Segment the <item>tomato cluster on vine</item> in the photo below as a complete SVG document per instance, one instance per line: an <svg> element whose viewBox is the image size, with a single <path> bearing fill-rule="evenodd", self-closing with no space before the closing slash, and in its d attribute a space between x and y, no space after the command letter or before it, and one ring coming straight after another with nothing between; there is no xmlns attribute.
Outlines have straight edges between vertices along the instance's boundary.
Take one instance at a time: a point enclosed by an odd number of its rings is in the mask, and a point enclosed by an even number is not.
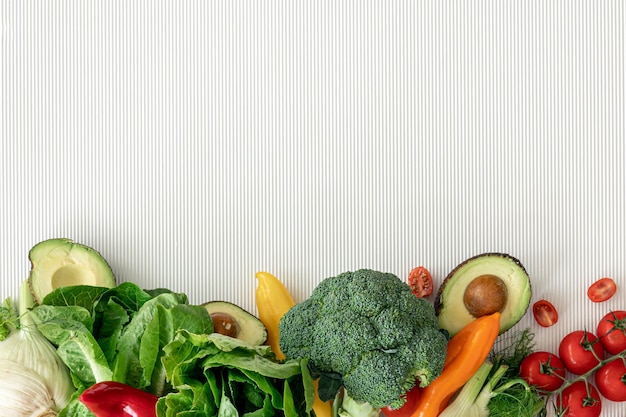
<svg viewBox="0 0 626 417"><path fill-rule="evenodd" d="M595 333L587 330L577 330L569 333L561 341L558 348L558 355L550 352L542 351L532 353L523 360L520 367L520 376L547 396L555 398L557 415L562 416L599 417L602 407L602 397L611 401L626 402L626 311L617 310L607 313L598 323ZM567 371L575 376L569 381L566 376Z"/></svg>

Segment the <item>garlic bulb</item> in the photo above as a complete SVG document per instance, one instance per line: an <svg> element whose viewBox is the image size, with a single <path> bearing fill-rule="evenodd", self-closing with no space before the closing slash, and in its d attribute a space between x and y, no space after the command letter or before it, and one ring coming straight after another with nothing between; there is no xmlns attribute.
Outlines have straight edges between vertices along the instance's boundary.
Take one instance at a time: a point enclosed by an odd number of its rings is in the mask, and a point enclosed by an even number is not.
<svg viewBox="0 0 626 417"><path fill-rule="evenodd" d="M55 402L52 397L52 395L42 378L36 373L30 369L18 363L5 359L0 359L0 416L5 417L52 417L57 415Z"/></svg>

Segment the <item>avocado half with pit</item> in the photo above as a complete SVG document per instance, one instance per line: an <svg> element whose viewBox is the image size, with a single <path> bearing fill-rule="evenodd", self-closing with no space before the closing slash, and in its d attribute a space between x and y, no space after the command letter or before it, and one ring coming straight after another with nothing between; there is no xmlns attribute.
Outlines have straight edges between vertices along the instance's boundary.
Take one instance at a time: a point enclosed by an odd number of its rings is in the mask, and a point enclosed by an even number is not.
<svg viewBox="0 0 626 417"><path fill-rule="evenodd" d="M451 271L440 286L434 305L438 318L440 327L448 331L452 336L478 317L494 313L500 311L500 335L514 326L525 314L529 307L531 298L531 285L529 277L525 269L519 260L507 254L499 253L484 253L465 260Z"/></svg>
<svg viewBox="0 0 626 417"><path fill-rule="evenodd" d="M116 284L116 279L108 263L100 253L92 248L65 238L55 238L42 241L32 247L29 253L31 268L28 278L28 285L35 301L40 304L46 295L60 287L78 285L86 285L113 288Z"/></svg>
<svg viewBox="0 0 626 417"><path fill-rule="evenodd" d="M202 304L209 313L214 325L214 331L221 334L241 340L253 346L259 346L264 344L267 339L267 329L259 319L241 307L233 303L222 301L213 301Z"/></svg>

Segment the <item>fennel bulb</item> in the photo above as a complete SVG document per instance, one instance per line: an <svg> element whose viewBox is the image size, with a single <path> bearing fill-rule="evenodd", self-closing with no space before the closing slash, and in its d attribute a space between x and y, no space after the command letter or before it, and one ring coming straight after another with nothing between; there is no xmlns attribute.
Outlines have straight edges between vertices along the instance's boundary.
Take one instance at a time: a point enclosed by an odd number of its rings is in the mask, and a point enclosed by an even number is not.
<svg viewBox="0 0 626 417"><path fill-rule="evenodd" d="M52 417L57 415L58 409L46 384L40 376L32 370L18 363L5 359L0 359L0 415L4 417Z"/></svg>
<svg viewBox="0 0 626 417"><path fill-rule="evenodd" d="M20 290L19 308L20 312L19 321L13 319L13 323L5 322L5 326L10 330L5 339L0 342L0 360L2 360L2 379L5 389L11 387L15 389L22 388L19 377L13 381L4 375L15 375L14 371L8 371L9 368L19 369L24 372L23 368L37 375L49 394L52 409L59 410L66 406L75 390L68 368L58 355L55 347L40 332L31 318L29 309L33 303L27 286L23 283ZM13 307L9 300L5 302L4 308L14 314ZM26 378L35 378L27 373ZM0 413L4 417L8 415L5 413ZM0 395L0 399L4 399L4 395Z"/></svg>
<svg viewBox="0 0 626 417"><path fill-rule="evenodd" d="M530 417L537 416L544 409L544 403L541 397L520 377L510 377L506 376L508 365L498 362L485 361L474 375L463 387L458 394L438 417L454 417L458 416L473 417L506 416ZM498 399L505 399L499 402Z"/></svg>

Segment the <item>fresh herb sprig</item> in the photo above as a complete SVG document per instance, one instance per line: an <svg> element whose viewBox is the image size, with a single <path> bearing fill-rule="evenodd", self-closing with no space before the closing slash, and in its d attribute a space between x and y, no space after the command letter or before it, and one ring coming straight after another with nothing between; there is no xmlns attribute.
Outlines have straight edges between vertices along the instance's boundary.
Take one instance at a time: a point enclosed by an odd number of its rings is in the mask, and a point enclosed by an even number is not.
<svg viewBox="0 0 626 417"><path fill-rule="evenodd" d="M543 416L547 414L544 399L536 389L519 376L519 367L524 357L531 353L535 346L534 335L530 329L508 333L499 339L490 355L473 378L466 383L456 398L443 412L441 416L506 417L528 417Z"/></svg>

